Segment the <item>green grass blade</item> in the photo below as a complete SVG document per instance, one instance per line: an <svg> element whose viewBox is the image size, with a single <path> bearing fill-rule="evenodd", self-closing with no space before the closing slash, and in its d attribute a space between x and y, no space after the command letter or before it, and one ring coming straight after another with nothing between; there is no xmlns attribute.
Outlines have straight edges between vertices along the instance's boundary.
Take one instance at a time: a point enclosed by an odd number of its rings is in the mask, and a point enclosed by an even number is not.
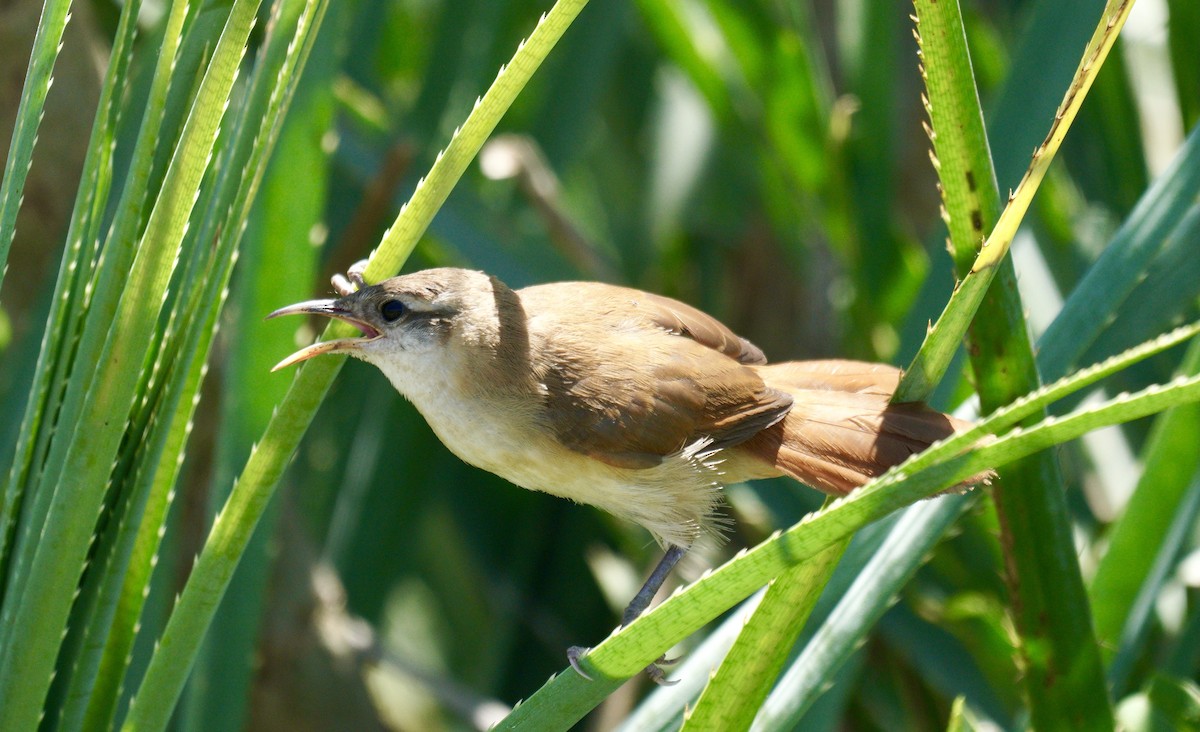
<svg viewBox="0 0 1200 732"><path fill-rule="evenodd" d="M72 662L69 674L58 673L56 684L66 675L70 684L58 709L62 729L110 729L125 668L149 578L127 570L141 545L150 540L155 548L161 537L162 517L170 501L173 482L178 472L204 365L168 347L159 351L160 384L146 401L148 422L130 431L140 437L145 449L125 458L126 466L115 471L114 483L123 483L126 488L117 504L109 509L117 517L97 539L99 545L91 562L95 571L89 573L72 610L74 621L85 625L80 633L72 626L67 642L78 637L78 648L60 652L59 663ZM131 581L140 582L134 588L128 586ZM183 367L188 372L175 375Z"/></svg>
<svg viewBox="0 0 1200 732"><path fill-rule="evenodd" d="M829 578L849 543L848 538L830 546L808 561L789 570L769 584L762 601L694 706L686 716L681 730L737 730L748 729L779 673Z"/></svg>
<svg viewBox="0 0 1200 732"><path fill-rule="evenodd" d="M211 340L216 311L215 307L209 319L193 325L183 361L187 364L187 371L179 378L171 378L171 392L164 400L163 426L152 434L148 455L157 457L153 462L146 461L133 484L131 497L120 520L121 544L112 564L105 571L106 584L100 594L102 611L94 618L89 651L73 678L74 686L64 710L64 728L98 730L112 728L146 597L174 490L205 369L204 354Z"/></svg>
<svg viewBox="0 0 1200 732"><path fill-rule="evenodd" d="M30 166L47 95L52 82L53 69L69 15L71 0L47 0L36 32L19 104L0 189L0 287L7 268L8 253L14 237L17 215L21 205L25 182Z"/></svg>
<svg viewBox="0 0 1200 732"><path fill-rule="evenodd" d="M1022 674L1035 726L1047 728L1078 726L1101 729L1113 726L1100 661L1090 624L1079 620L1090 615L1074 548L1058 464L1054 457L1043 453L1003 468L993 494L999 516L1011 597L1021 640ZM992 189L994 179L977 180L969 167L958 180L941 173L949 219L964 218L971 224L958 234L971 237L986 227L992 230L955 297L970 294L979 308L970 333L972 363L983 409L992 410L1036 388L1039 382L1011 261L1004 256L1035 192L1131 7L1131 2L1109 2L1046 137L1035 153L1032 163L994 225L986 219L988 203L999 198L994 188L981 195L984 206L955 211L951 205L974 205L975 188ZM972 257L973 240L952 245L960 270ZM941 321L926 343L950 337L957 341L964 318L959 314L948 334L939 333ZM990 271L998 276L991 289L992 297L982 298L983 288L969 281ZM932 352L944 360L953 352L951 340ZM935 146L941 161L941 131L933 115ZM930 96L931 116L940 108L931 85ZM945 12L948 6L927 4L927 12ZM951 187L967 188L966 195L951 196ZM977 116L978 103L969 107Z"/></svg>
<svg viewBox="0 0 1200 732"><path fill-rule="evenodd" d="M988 236L976 261L972 267L972 272L978 272L995 265L1005 256L1032 200L1107 56L1133 7L1133 0L1110 0L1106 4L1100 23L1084 51L1081 62L1044 140L1035 151L1031 163Z"/></svg>
<svg viewBox="0 0 1200 732"><path fill-rule="evenodd" d="M963 23L957 2L941 3L915 0L915 30L926 91L923 98L930 126L927 130L933 145L933 162L939 178L943 202L942 215L948 227L948 243L960 276L965 276L984 239L987 228L998 218L1000 202ZM990 274L978 281L970 277L958 285L937 324L929 331L895 395L901 401L922 399L931 393L948 367L990 283Z"/></svg>
<svg viewBox="0 0 1200 732"><path fill-rule="evenodd" d="M853 584L840 599L828 622L823 624L780 680L761 710L752 729L759 730L792 729L811 708L822 692L831 684L838 669L858 646L866 628L874 627L894 598L944 534L973 502L971 496L949 496L907 508L874 556L864 565ZM826 654L841 656L840 662L831 662ZM895 561L899 557L907 558L902 562Z"/></svg>
<svg viewBox="0 0 1200 732"><path fill-rule="evenodd" d="M1154 558L1130 606L1108 671L1108 678L1114 697L1119 698L1128 690L1135 666L1144 651L1144 647L1156 621L1155 606L1164 585L1177 566L1182 555L1192 540L1191 535L1200 516L1200 473L1198 473L1174 506L1176 510L1157 545L1157 552L1150 552L1151 547L1146 547L1143 553Z"/></svg>
<svg viewBox="0 0 1200 732"><path fill-rule="evenodd" d="M63 480L45 487L55 495L29 574L39 580L28 584L13 617L13 627L22 629L13 637L0 672L0 692L8 701L0 712L0 728L25 729L36 724L87 550L106 484L124 429L124 420L112 416L128 414L141 371L134 366L145 361L146 344L150 342L159 312L145 303L162 303L179 247L202 178L258 6L252 0L237 1L196 98L124 288L113 327L101 357L94 388L84 398L80 422L92 428L62 435L70 438L61 473Z"/></svg>
<svg viewBox="0 0 1200 732"><path fill-rule="evenodd" d="M1089 346L1097 340L1143 278L1152 261L1172 239L1172 233L1191 210L1196 209L1195 197L1200 188L1200 127L1196 127L1168 167L1150 187L1114 236L1104 252L1071 293L1056 319L1039 340L1039 358L1047 378L1056 378L1072 369Z"/></svg>
<svg viewBox="0 0 1200 732"><path fill-rule="evenodd" d="M1006 556L1006 578L1020 638L1021 669L1034 723L1039 728L1076 727L1103 729L1113 725L1099 654L1090 621L1090 613L1075 550L1064 487L1056 455L1044 452L998 470L1000 478L992 491L1001 527L1001 544ZM973 329L973 344L980 356L973 358L981 402L986 410L1010 402L1039 383L1020 305L1010 259L1001 264L995 284L1009 294L1002 302L984 303Z"/></svg>
<svg viewBox="0 0 1200 732"><path fill-rule="evenodd" d="M1174 520L1191 489L1190 485L1200 466L1200 457L1195 449L1195 436L1200 433L1200 407L1192 404L1178 407L1162 415L1156 422L1143 453L1145 468L1125 511L1111 531L1107 550L1089 587L1098 639L1109 662L1122 647L1121 640L1137 598L1156 559L1166 548L1165 542ZM1192 344L1181 368L1181 373L1192 374L1200 372L1200 339Z"/></svg>
<svg viewBox="0 0 1200 732"><path fill-rule="evenodd" d="M143 457L121 527L120 550L106 571L100 610L92 620L88 650L72 679L74 690L69 696L64 720L68 728L111 729L145 601L145 593L155 561L206 363L247 212L297 82L296 68L308 54L325 5L311 1L290 3L286 12L275 15L251 80L249 93L220 162L222 171L202 226L193 228L193 241L205 242L216 235L216 247L191 246L190 275L182 279L188 295L175 298L173 319L182 323L174 365L161 368L169 384L152 431L143 439L150 447ZM281 87L275 83L279 77L287 81ZM179 373L172 377L169 368Z"/></svg>
<svg viewBox="0 0 1200 732"><path fill-rule="evenodd" d="M912 388L930 388L937 381L931 377L942 372L953 356L997 271L1003 272L1007 284L1002 283L1005 291L1015 291L1015 277L1011 271L1011 263L996 271L1005 255L1034 194L1131 8L1132 0L1110 0L1057 113L1045 140L1039 147L1022 181L1003 210L971 266L971 271L957 287L943 314L933 328L908 371L917 372ZM950 221L962 219L969 223L964 230L988 230L990 221L977 228L974 221L987 213L987 194L979 194L980 207L970 208L977 196L955 194L948 189L981 187L995 184L994 179L976 178L977 165L966 165L961 179L942 178L945 204L961 201L969 207L965 211L946 211ZM1020 306L1010 302L1008 316L1000 311L980 320L996 323L1020 316ZM957 156L942 152L937 128L933 132L939 162L946 155L947 163ZM949 104L968 98L968 93L948 94L945 101ZM943 4L928 3L926 7L938 13L951 13ZM969 253L967 245L954 243L952 249L956 255ZM941 106L930 87L931 114ZM969 78L960 73L948 82ZM1010 321L998 329L1011 328L1014 324ZM951 27L950 22L936 24L943 28Z"/></svg>
<svg viewBox="0 0 1200 732"><path fill-rule="evenodd" d="M55 364L68 359L63 355L74 335L78 316L72 317L73 305L83 300L83 285L92 269L102 212L108 202L112 176L112 146L123 107L113 101L127 85L140 0L133 0L124 6L117 30L82 173L80 185L67 233L67 249L61 261L50 312L37 357L37 364L22 420L0 507L0 598L6 587L17 519L33 466L35 444L43 423L57 411L57 398L52 398Z"/></svg>
<svg viewBox="0 0 1200 732"><path fill-rule="evenodd" d="M279 354L294 346L294 335L261 318L283 302L299 301L311 296L311 283L316 280L318 250L314 247L297 248L294 244L308 240L325 215L328 154L313 143L332 128L332 58L317 59L317 68L305 62L304 87L284 127L253 216L242 240L231 311L235 314L224 377L215 469L207 502L213 515L223 503L254 439L261 435L288 386L283 380L263 380ZM269 587L274 516L269 512L237 569L194 670L181 715L181 729L230 729L243 727L250 696L247 692L257 668L256 646ZM294 69L279 68L278 52L312 42L317 34L305 30L316 7L325 12L328 2L288 2L272 26L276 36L255 74L265 92L273 88L277 79L298 79ZM247 122L254 126L261 121L261 112L247 104ZM290 31L303 8L305 16L294 41ZM220 230L242 225L242 221L221 223ZM313 182L300 188L293 183L306 178ZM242 139L255 139L258 135L244 134ZM287 36L276 31L289 28Z"/></svg>
<svg viewBox="0 0 1200 732"><path fill-rule="evenodd" d="M27 407L27 422L33 413L53 414L68 432L80 424L83 398L88 394L110 330L116 316L121 287L137 247L144 198L149 185L154 154L186 13L186 3L175 3L166 23L161 48L131 167L118 206L120 212L109 229L109 242L101 251L101 264L80 268L71 286L62 288L72 302L64 303L65 318L50 324L46 339L60 338L68 350L54 351L53 360L46 362L53 371L47 387L49 399L44 405L35 394ZM31 490L32 508L25 515L24 528L18 532L12 567L9 571L10 595L19 597L30 574L28 570L41 539L34 532L45 525L63 467L69 439L53 424L41 424L32 447L36 462L27 468L15 462L13 476L31 486L48 485L52 490ZM20 602L7 598L0 619L0 632L12 632L11 616Z"/></svg>
<svg viewBox="0 0 1200 732"><path fill-rule="evenodd" d="M993 166L961 14L956 2L940 4L917 0L914 32L918 41L922 74L927 85L923 100L930 125L928 131L934 150L934 165L939 177L943 202L942 215L948 228L948 244L962 277L968 270L963 264L974 259L986 234L985 226L998 218L1000 205Z"/></svg>

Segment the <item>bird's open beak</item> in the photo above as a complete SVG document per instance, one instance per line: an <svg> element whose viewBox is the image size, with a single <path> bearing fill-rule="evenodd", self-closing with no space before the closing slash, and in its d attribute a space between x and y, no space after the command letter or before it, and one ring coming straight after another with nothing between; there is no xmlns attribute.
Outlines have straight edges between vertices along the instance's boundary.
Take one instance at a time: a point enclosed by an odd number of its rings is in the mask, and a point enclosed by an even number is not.
<svg viewBox="0 0 1200 732"><path fill-rule="evenodd" d="M373 326L359 319L343 306L340 300L327 299L306 301L281 308L269 314L267 320L283 315L302 314L317 314L351 323L362 332L362 336L357 338L346 338L314 343L288 356L272 368L272 372L322 354L340 352L357 348L360 344L380 338L382 334Z"/></svg>

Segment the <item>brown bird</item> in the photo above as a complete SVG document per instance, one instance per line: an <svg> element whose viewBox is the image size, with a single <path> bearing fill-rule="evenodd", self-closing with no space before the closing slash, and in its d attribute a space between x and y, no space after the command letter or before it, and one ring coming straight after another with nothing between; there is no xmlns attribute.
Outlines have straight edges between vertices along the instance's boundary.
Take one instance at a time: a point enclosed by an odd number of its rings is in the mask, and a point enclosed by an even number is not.
<svg viewBox="0 0 1200 732"><path fill-rule="evenodd" d="M302 302L269 315L315 313L352 323L363 336L316 343L284 359L276 370L323 353L345 353L373 364L415 405L444 444L461 459L527 488L590 504L645 527L668 552L623 616L626 625L645 609L673 566L699 537L716 532L721 485L785 475L829 494L843 495L966 425L919 403L891 404L901 371L893 367L843 359L768 364L762 351L709 315L676 300L628 288L591 282L545 284L514 291L486 273L450 268L425 270L367 286L359 268L333 279L341 298Z"/></svg>

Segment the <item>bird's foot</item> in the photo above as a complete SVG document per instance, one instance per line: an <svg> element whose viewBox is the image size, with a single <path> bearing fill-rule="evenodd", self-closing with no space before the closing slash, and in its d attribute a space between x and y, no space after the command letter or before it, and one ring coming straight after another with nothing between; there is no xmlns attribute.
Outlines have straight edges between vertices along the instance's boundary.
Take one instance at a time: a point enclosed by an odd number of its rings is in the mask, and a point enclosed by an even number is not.
<svg viewBox="0 0 1200 732"><path fill-rule="evenodd" d="M627 627L637 619L647 608L671 571L687 551L686 547L672 545L625 610L622 617L621 628ZM658 685L673 685L679 681L666 681L664 672L660 666L676 664L679 659L668 659L664 654L643 670ZM593 680L582 668L580 660L590 649L586 647L573 646L568 649L567 654L570 665L586 680Z"/></svg>
<svg viewBox="0 0 1200 732"><path fill-rule="evenodd" d="M677 664L680 658L667 658L665 654L644 669L644 673L656 684L662 686L670 686L679 683L678 679L668 681L665 677L665 671L660 667ZM567 649L568 660L570 665L580 676L589 681L594 679L582 669L580 660L591 648L580 646L573 646Z"/></svg>
<svg viewBox="0 0 1200 732"><path fill-rule="evenodd" d="M589 681L594 680L592 676L585 672L580 664L580 660L590 649L589 647L577 646L572 646L567 649L567 657L570 665L580 676Z"/></svg>
<svg viewBox="0 0 1200 732"><path fill-rule="evenodd" d="M672 686L679 683L680 679L666 680L665 675L666 673L662 667L676 664L681 660L678 657L669 659L664 655L658 658L655 662L649 665L644 669L644 673L657 685L662 686Z"/></svg>
<svg viewBox="0 0 1200 732"><path fill-rule="evenodd" d="M335 274L331 279L332 285L339 294L343 296L347 296L360 289L367 286L364 277L364 273L369 260L363 259L355 263L349 267L345 275L339 274Z"/></svg>

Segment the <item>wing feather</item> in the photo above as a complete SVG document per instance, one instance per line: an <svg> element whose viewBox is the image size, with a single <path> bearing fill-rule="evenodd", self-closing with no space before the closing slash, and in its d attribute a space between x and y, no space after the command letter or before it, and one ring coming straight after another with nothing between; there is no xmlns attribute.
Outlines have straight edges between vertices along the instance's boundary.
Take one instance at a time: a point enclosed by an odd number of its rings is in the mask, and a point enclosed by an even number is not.
<svg viewBox="0 0 1200 732"><path fill-rule="evenodd" d="M561 283L527 288L519 292L534 335L546 355L540 376L544 402L543 419L565 446L613 466L628 468L650 468L700 440L708 440L713 450L739 444L784 418L791 406L792 397L784 391L768 387L751 365L766 362L761 351L713 318L681 302L636 290L597 283ZM564 320L563 313L590 313L586 326ZM604 337L589 337L597 326L604 329Z"/></svg>

